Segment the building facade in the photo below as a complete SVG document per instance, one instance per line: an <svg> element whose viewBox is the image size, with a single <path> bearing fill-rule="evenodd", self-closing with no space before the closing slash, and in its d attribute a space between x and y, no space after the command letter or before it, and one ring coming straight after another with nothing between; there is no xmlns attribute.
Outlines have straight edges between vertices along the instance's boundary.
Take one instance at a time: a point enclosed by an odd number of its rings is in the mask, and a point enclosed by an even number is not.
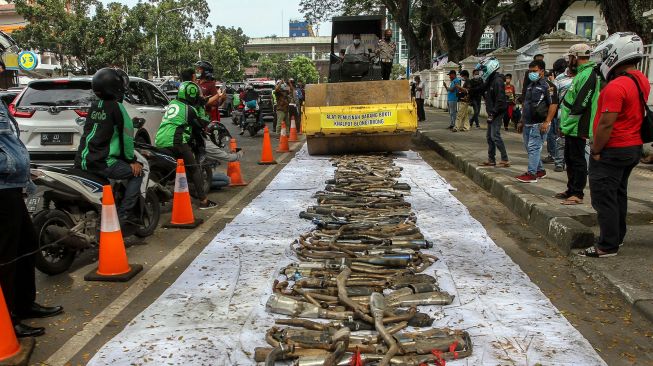
<svg viewBox="0 0 653 366"><path fill-rule="evenodd" d="M329 62L331 47L331 36L315 37L308 37L278 37L250 38L247 45L245 45L245 51L257 53L263 56L277 55L280 54L285 56L287 61L299 56L305 56L312 60L315 64L320 76L320 80L328 76ZM255 75L257 70L252 69L247 71L251 74ZM256 63L252 66L257 67Z"/></svg>
<svg viewBox="0 0 653 366"><path fill-rule="evenodd" d="M312 27L310 23L304 20L289 20L289 32L288 37L313 37L314 33Z"/></svg>

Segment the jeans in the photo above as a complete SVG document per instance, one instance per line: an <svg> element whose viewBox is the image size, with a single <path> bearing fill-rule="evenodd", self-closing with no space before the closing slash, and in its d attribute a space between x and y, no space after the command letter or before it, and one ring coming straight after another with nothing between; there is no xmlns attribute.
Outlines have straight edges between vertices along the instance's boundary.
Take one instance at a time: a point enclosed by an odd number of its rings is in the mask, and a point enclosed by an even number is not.
<svg viewBox="0 0 653 366"><path fill-rule="evenodd" d="M578 137L569 136L565 136L564 157L567 167L567 176L568 180L566 193L570 196L575 196L582 199L584 198L584 189L587 183L588 168L585 154L586 140Z"/></svg>
<svg viewBox="0 0 653 366"><path fill-rule="evenodd" d="M502 139L501 134L501 130L503 117L503 113L495 116L493 120L488 120L488 126L486 134L486 137L488 145L488 162L496 162L496 150L498 149L500 152L502 161L509 161L508 156L505 145Z"/></svg>
<svg viewBox="0 0 653 366"><path fill-rule="evenodd" d="M535 176L537 172L544 170L541 157L541 153L547 133L546 132L542 133L540 130L542 123L524 125L523 136L524 147L528 154L528 173Z"/></svg>
<svg viewBox="0 0 653 366"><path fill-rule="evenodd" d="M230 179L226 174L219 172L215 172L212 177L212 181L211 188L214 189L220 189L229 185L230 183Z"/></svg>
<svg viewBox="0 0 653 366"><path fill-rule="evenodd" d="M548 154L553 158L555 167L564 167L564 158L562 154L559 153L564 150L562 150L557 146L560 140L558 136L559 118L554 118L551 122L549 131L546 138L547 149Z"/></svg>
<svg viewBox="0 0 653 366"><path fill-rule="evenodd" d="M418 121L425 121L426 117L425 116L424 103L424 99L422 98L416 98L417 112Z"/></svg>
<svg viewBox="0 0 653 366"><path fill-rule="evenodd" d="M448 101L448 109L450 117L450 126L448 127L454 127L457 115L457 101Z"/></svg>
<svg viewBox="0 0 653 366"><path fill-rule="evenodd" d="M123 218L127 216L130 211L131 211L138 201L138 197L143 179L143 175L135 177L130 164L119 159L115 164L106 168L100 174L106 178L124 181L125 187L124 197L117 209L118 216Z"/></svg>
<svg viewBox="0 0 653 366"><path fill-rule="evenodd" d="M0 229L0 264L8 263L18 257L34 251L38 245L38 238L23 198L22 188L0 189ZM5 299L7 307L10 313L26 311L36 298L34 255L30 255L10 264L0 265L0 283Z"/></svg>
<svg viewBox="0 0 653 366"><path fill-rule="evenodd" d="M472 99L470 104L473 109L473 114L469 121L470 125L471 128L475 122L477 127L479 127L479 117L481 104L481 100L479 99Z"/></svg>
<svg viewBox="0 0 653 366"><path fill-rule="evenodd" d="M170 155L178 159L183 159L185 167L193 183L193 188L190 192L192 196L202 201L207 198L207 192L204 191L204 180L202 176L202 170L195 158L195 156L192 150L188 144L182 144L181 145L177 145L168 148L162 149Z"/></svg>
<svg viewBox="0 0 653 366"><path fill-rule="evenodd" d="M642 151L642 146L636 146L620 148L604 148L598 161L591 159L589 172L590 190L592 198L592 206L596 210L600 231L600 235L596 246L603 251L609 251L618 250L620 243L623 243L627 229L626 221L627 211L627 190L629 177L634 167L638 164Z"/></svg>
<svg viewBox="0 0 653 366"><path fill-rule="evenodd" d="M467 125L467 120L469 109L469 104L466 102L458 102L459 109L455 124L455 129L458 131L466 131L468 130Z"/></svg>

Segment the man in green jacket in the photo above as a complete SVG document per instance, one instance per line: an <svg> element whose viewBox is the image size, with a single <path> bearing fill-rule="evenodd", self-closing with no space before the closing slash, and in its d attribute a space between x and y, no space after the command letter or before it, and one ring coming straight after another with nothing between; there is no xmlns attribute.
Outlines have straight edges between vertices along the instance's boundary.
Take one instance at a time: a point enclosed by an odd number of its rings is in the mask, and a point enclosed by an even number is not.
<svg viewBox="0 0 653 366"><path fill-rule="evenodd" d="M155 138L155 145L174 157L183 159L185 165L194 184L194 196L200 200L200 209L210 209L218 206L215 202L208 200L207 193L203 188L202 171L199 167L189 143L194 132L201 131L209 122L202 118L193 106L197 105L200 95L200 88L194 82L183 82L179 87L177 99L170 102L167 108ZM200 137L198 142L204 142Z"/></svg>
<svg viewBox="0 0 653 366"><path fill-rule="evenodd" d="M569 67L576 75L561 104L561 120L560 129L565 138L564 158L567 166L567 173L568 181L566 191L556 194L556 198L563 199L562 204L569 205L582 204L584 196L584 191L587 181L587 174L586 141L592 137L592 126L596 113L601 81L600 77L594 69L596 65L590 58L591 48L586 44L582 43L571 46L568 52Z"/></svg>

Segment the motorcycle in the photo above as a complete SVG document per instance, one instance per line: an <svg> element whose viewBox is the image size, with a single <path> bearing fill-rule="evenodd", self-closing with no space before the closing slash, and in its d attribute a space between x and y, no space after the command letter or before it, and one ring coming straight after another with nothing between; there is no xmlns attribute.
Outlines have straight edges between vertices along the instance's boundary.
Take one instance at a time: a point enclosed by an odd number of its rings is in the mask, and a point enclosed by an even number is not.
<svg viewBox="0 0 653 366"><path fill-rule="evenodd" d="M243 120L241 124L241 127L243 131L247 130L252 138L257 135L258 131L264 128L265 124L259 114L259 103L257 102L255 107L248 103L245 106L243 112Z"/></svg>
<svg viewBox="0 0 653 366"><path fill-rule="evenodd" d="M108 184L112 186L115 201L118 207L124 198L125 186L121 181L111 181L80 169L45 166L35 166L31 170L32 180L40 189L37 194L27 199L28 210L33 213L33 222L38 238L39 251L35 254L35 265L41 272L51 275L63 273L70 268L77 254L87 249L98 248L101 224L103 186ZM135 151L138 162L142 162L144 179L138 199L132 213L136 220L122 223L121 231L124 237L132 236L145 237L152 235L158 225L160 217L160 205L158 184L150 180L147 175L147 161ZM36 210L40 205L41 211Z"/></svg>
<svg viewBox="0 0 653 366"><path fill-rule="evenodd" d="M231 118L234 125L240 126L243 114L244 106L241 102L232 112Z"/></svg>

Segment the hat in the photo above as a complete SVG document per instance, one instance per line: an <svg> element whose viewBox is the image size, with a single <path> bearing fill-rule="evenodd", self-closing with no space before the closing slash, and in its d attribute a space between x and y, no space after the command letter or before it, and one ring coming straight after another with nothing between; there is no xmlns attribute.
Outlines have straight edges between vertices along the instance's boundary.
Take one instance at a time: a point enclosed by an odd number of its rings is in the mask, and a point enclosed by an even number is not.
<svg viewBox="0 0 653 366"><path fill-rule="evenodd" d="M567 53L568 56L583 57L589 57L591 53L591 48L588 44L584 43L578 43L580 44L575 44L570 47Z"/></svg>
<svg viewBox="0 0 653 366"><path fill-rule="evenodd" d="M455 70L451 70L448 74L449 75L456 75L457 74Z"/></svg>

